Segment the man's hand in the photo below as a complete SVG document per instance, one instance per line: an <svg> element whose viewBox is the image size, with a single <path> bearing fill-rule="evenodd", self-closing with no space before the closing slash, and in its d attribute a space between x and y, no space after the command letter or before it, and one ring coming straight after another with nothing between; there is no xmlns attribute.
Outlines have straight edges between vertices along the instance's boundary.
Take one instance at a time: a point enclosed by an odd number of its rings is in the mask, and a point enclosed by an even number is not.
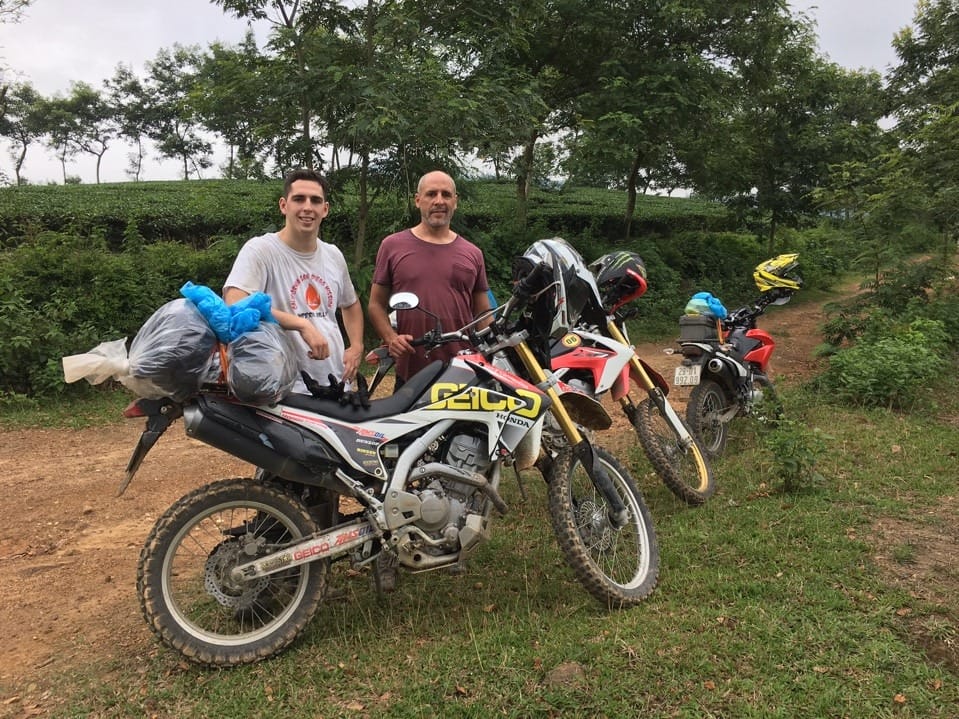
<svg viewBox="0 0 959 719"><path fill-rule="evenodd" d="M344 351L344 379L352 382L358 375L358 371L363 353L363 347L352 345Z"/></svg>
<svg viewBox="0 0 959 719"><path fill-rule="evenodd" d="M387 343L389 354L395 359L407 354L413 353L415 349L410 343L414 338L410 335L401 335L397 334L391 339Z"/></svg>
<svg viewBox="0 0 959 719"><path fill-rule="evenodd" d="M308 356L315 360L322 360L327 359L330 355L329 345L324 335L309 322L305 322L303 326L298 330L309 349Z"/></svg>

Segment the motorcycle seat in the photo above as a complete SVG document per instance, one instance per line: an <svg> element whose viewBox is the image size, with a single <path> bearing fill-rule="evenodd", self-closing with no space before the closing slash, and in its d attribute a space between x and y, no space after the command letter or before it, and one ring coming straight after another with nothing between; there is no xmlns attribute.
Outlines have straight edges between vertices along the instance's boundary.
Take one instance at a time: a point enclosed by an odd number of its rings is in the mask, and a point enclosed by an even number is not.
<svg viewBox="0 0 959 719"><path fill-rule="evenodd" d="M436 360L412 376L402 387L389 397L371 400L369 408L349 404L341 405L338 400L316 398L305 394L291 394L282 401L283 405L316 413L335 419L351 422L360 422L378 419L408 411L425 390L437 379L444 367L444 362Z"/></svg>

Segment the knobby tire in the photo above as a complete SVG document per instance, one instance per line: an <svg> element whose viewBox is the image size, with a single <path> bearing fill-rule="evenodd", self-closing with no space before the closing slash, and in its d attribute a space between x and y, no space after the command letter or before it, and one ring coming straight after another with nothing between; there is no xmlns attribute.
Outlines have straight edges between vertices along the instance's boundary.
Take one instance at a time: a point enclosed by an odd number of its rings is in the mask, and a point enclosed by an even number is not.
<svg viewBox="0 0 959 719"><path fill-rule="evenodd" d="M722 454L728 441L728 422L721 421L720 417L731 408L736 400L728 397L722 387L716 381L704 379L691 390L686 412L687 422L709 458L716 458Z"/></svg>
<svg viewBox="0 0 959 719"><path fill-rule="evenodd" d="M559 545L576 578L592 596L610 608L621 608L639 603L651 593L658 580L659 552L651 515L634 481L625 468L607 451L594 445L593 450L628 510L629 518L624 528L616 529L609 522L609 506L604 496L593 484L579 460L566 447L545 469L548 488L550 516Z"/></svg>
<svg viewBox="0 0 959 719"><path fill-rule="evenodd" d="M633 418L634 427L646 456L666 486L678 497L690 506L703 505L715 492L716 487L712 470L702 446L697 442L695 431L685 425L686 435L692 435L693 441L688 443L683 441L680 434L651 398L646 398L637 405Z"/></svg>
<svg viewBox="0 0 959 719"><path fill-rule="evenodd" d="M252 663L272 656L288 647L311 621L326 591L328 562L323 560L300 565L251 581L232 581L229 569L318 531L318 524L301 501L276 484L245 479L226 479L200 487L177 501L157 522L146 540L138 565L137 586L142 614L160 641L194 663L220 668Z"/></svg>

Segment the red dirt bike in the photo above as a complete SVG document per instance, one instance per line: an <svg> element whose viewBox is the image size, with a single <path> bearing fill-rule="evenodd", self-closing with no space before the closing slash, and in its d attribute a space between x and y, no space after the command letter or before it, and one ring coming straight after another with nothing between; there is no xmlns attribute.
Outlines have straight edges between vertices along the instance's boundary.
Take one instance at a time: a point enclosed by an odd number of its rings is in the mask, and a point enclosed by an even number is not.
<svg viewBox="0 0 959 719"><path fill-rule="evenodd" d="M578 326L552 345L551 367L559 378L598 399L607 394L618 403L635 431L645 454L665 485L678 497L690 505L701 505L715 493L715 484L711 468L693 433L668 401L669 386L664 378L636 354L626 335L626 321L635 311L625 306L646 292L645 267L637 253L618 251L602 256L590 266L601 292L604 315L593 327ZM645 398L637 402L629 395L634 386Z"/></svg>
<svg viewBox="0 0 959 719"><path fill-rule="evenodd" d="M795 271L798 266L798 254L784 254L758 265L754 274L754 281L762 293L756 301L732 311L722 320L700 315L687 315L680 319L680 346L684 360L675 370L674 385L692 388L686 410L686 420L710 457L718 457L724 450L728 441L730 421L739 416L752 416L763 422L775 421L782 416L782 406L767 370L775 347L773 336L756 326L757 320L769 306L786 304L803 283Z"/></svg>

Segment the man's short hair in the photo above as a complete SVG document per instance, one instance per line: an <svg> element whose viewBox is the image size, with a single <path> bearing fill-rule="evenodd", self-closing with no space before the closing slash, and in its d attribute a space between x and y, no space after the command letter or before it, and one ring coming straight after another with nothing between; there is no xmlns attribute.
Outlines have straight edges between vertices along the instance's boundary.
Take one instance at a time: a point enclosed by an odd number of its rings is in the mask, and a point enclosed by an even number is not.
<svg viewBox="0 0 959 719"><path fill-rule="evenodd" d="M324 198L328 201L330 192L328 180L320 173L308 168L299 168L291 171L286 174L284 180L283 197L288 198L292 184L297 181L304 180L318 183L323 188Z"/></svg>

